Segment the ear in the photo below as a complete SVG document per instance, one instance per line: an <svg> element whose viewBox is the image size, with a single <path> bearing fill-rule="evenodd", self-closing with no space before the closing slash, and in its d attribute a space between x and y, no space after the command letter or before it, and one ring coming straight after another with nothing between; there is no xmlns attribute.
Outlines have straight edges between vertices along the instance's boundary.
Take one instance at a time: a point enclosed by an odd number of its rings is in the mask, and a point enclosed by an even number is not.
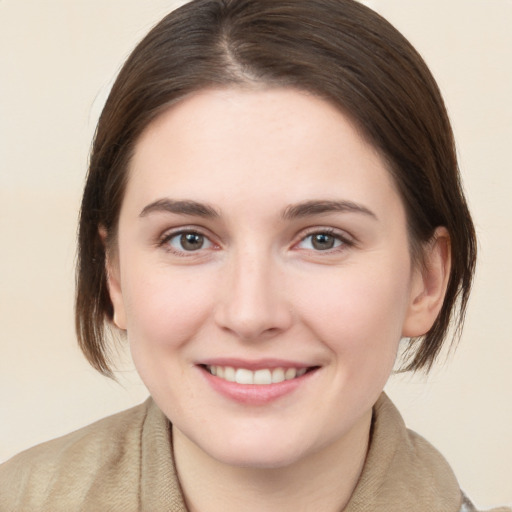
<svg viewBox="0 0 512 512"><path fill-rule="evenodd" d="M436 319L442 307L449 279L451 266L451 256L450 237L447 229L443 227L438 227L430 241L425 245L423 255L423 263L418 263L413 271L409 306L403 327L402 337L415 337L423 335L429 331Z"/></svg>
<svg viewBox="0 0 512 512"><path fill-rule="evenodd" d="M124 303L120 282L120 277L119 260L118 256L114 250L108 248L107 239L107 231L102 225L99 229L99 234L105 249L105 266L107 278L107 283L110 297L113 307L113 322L120 330L126 330L126 319Z"/></svg>

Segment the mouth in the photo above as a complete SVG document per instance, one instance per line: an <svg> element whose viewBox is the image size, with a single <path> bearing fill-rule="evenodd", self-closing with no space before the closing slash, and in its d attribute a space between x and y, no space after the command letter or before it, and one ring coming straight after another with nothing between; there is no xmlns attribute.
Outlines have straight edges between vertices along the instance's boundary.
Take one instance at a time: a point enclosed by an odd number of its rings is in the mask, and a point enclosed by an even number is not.
<svg viewBox="0 0 512 512"><path fill-rule="evenodd" d="M281 367L273 368L261 368L254 371L246 368L238 368L230 366L210 365L201 365L209 374L222 380L243 385L269 385L297 379L317 369L319 366L311 367L293 367L285 368Z"/></svg>
<svg viewBox="0 0 512 512"><path fill-rule="evenodd" d="M197 365L204 376L206 381L214 391L233 402L247 406L264 406L287 396L295 396L302 389L310 389L311 383L317 381L315 378L322 366L307 366L302 363L271 359L255 361L248 361L233 359L204 361Z"/></svg>

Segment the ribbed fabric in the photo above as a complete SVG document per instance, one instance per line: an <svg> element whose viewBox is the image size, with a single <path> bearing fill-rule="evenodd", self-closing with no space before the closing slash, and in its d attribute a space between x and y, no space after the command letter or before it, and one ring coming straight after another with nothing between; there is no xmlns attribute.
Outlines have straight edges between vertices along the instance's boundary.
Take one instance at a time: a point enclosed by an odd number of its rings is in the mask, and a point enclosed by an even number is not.
<svg viewBox="0 0 512 512"><path fill-rule="evenodd" d="M172 442L169 421L149 398L144 404L107 418L61 438L42 444L22 453L0 466L0 512L68 512L83 511L136 512L187 512L176 473L172 452ZM452 471L442 456L420 436L406 429L401 416L386 395L382 394L374 409L370 447L362 474L345 512L471 512L475 510L467 499L463 497ZM494 512L512 512L510 508L500 508Z"/></svg>

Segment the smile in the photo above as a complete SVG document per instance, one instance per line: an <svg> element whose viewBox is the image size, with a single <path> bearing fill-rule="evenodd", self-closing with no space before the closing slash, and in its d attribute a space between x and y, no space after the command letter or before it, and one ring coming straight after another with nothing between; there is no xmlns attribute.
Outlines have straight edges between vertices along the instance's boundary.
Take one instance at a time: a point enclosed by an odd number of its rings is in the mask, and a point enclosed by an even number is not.
<svg viewBox="0 0 512 512"><path fill-rule="evenodd" d="M281 382L295 379L304 375L308 370L308 368L277 368L259 369L254 371L244 368L236 368L228 366L206 365L205 368L210 374L228 382L235 382L239 384L252 385L267 385L276 384Z"/></svg>

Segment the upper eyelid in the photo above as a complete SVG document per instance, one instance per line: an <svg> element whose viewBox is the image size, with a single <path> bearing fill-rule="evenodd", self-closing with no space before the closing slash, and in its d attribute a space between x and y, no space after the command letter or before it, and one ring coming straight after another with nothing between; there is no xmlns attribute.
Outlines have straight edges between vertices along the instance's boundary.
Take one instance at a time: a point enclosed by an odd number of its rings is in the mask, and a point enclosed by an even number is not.
<svg viewBox="0 0 512 512"><path fill-rule="evenodd" d="M173 228L168 228L162 231L158 238L162 239L172 237L180 234L187 233L196 233L206 237L210 239L212 238L210 231L202 227L194 225L188 225L186 226L181 226Z"/></svg>
<svg viewBox="0 0 512 512"><path fill-rule="evenodd" d="M319 234L323 233L328 234L332 236L337 237L345 241L355 242L356 241L355 237L346 231L341 229L332 227L324 226L314 226L316 227L307 228L299 233L296 238L300 241L306 238L315 234Z"/></svg>

